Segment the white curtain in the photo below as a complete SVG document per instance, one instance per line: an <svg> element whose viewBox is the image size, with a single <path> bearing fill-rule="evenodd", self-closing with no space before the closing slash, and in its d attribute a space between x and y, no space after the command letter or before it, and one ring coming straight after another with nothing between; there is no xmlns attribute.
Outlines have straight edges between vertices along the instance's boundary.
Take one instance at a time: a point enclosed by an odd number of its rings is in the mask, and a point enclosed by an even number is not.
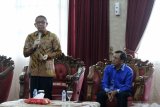
<svg viewBox="0 0 160 107"><path fill-rule="evenodd" d="M138 58L142 59L143 60L150 60L154 65L154 69L151 92L150 99L153 102L159 102L160 104L160 87L159 83L160 79L160 0L155 0L155 2L150 19L147 27L143 37L142 41L140 45L140 47L138 51Z"/></svg>
<svg viewBox="0 0 160 107"><path fill-rule="evenodd" d="M39 15L45 15L48 20L48 24L49 22L47 29L51 31L52 32L56 33L60 40L62 48L63 53L66 54L67 52L67 41L68 21L68 0L1 0L0 7L1 18L0 16L1 23L0 30L1 31L0 38L0 55L4 55L8 57L11 57L13 61L14 59L15 65L14 74L11 88L8 100L11 100L18 99L19 95L19 75L25 65L28 65L28 59L30 58L24 58L23 53L23 48L25 40L28 34L35 31L36 29L34 26L35 17Z"/></svg>

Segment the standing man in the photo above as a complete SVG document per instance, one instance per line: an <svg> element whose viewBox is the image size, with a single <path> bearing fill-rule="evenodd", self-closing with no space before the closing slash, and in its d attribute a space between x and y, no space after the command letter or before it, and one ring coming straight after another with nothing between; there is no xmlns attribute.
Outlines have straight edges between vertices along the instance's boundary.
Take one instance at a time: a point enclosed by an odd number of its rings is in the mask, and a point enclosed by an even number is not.
<svg viewBox="0 0 160 107"><path fill-rule="evenodd" d="M61 55L61 48L59 40L55 34L50 32L46 28L48 24L46 17L42 15L38 15L35 20L35 24L34 24L37 29L38 30L28 35L26 39L23 51L24 56L26 57L30 57L29 67L29 71L31 75L30 82L30 96L33 97L33 90L35 89L40 90L44 90L45 92L45 96L43 97L47 98L52 99L52 89L53 77L55 76L54 65L54 58L55 58Z"/></svg>
<svg viewBox="0 0 160 107"><path fill-rule="evenodd" d="M131 68L125 64L126 58L127 58L126 54L122 51L118 50L117 52L116 50L113 56L113 64L109 65L108 64L104 70L104 72L103 77L101 82L102 84L102 91L97 94L97 100L101 105L101 107L107 107L106 102L107 101L112 101L116 96L117 102L117 107L127 107L127 97L131 94L132 88L133 72Z"/></svg>

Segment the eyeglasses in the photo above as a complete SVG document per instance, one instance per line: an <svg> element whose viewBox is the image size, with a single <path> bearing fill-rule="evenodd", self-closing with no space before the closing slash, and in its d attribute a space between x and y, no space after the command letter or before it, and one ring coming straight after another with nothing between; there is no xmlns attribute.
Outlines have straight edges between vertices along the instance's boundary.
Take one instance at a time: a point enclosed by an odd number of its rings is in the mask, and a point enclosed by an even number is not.
<svg viewBox="0 0 160 107"><path fill-rule="evenodd" d="M46 24L46 22L44 21L39 21L35 22L35 24Z"/></svg>

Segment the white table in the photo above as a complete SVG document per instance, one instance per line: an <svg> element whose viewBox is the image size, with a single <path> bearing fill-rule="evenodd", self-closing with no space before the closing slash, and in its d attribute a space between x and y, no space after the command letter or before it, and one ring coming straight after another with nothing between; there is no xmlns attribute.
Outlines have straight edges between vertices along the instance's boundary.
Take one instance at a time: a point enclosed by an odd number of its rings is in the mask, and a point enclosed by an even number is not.
<svg viewBox="0 0 160 107"><path fill-rule="evenodd" d="M12 101L8 101L0 104L0 107L100 107L100 104L98 102L94 102L88 101L78 103L73 101L69 102L68 101L64 102L56 100L52 100L52 103L47 105L43 105L33 104L26 104L23 99L19 99L19 100Z"/></svg>
<svg viewBox="0 0 160 107"><path fill-rule="evenodd" d="M147 103L142 103L144 102L140 103L133 103L132 106L129 107L160 107L160 105L156 103L149 103L151 104Z"/></svg>

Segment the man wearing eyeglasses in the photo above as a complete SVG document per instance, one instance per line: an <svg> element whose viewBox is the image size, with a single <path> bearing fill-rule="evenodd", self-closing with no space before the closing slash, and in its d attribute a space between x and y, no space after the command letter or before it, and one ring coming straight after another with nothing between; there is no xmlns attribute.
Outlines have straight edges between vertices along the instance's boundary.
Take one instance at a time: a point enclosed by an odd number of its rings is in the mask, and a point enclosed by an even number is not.
<svg viewBox="0 0 160 107"><path fill-rule="evenodd" d="M102 89L97 95L97 100L101 105L101 107L107 107L106 102L106 101L110 101L111 102L115 97L117 100L117 107L127 107L127 98L130 94L131 96L132 89L133 71L125 62L127 58L126 54L123 51L119 50L114 52L113 57L112 64L105 67L103 77L101 83Z"/></svg>
<svg viewBox="0 0 160 107"><path fill-rule="evenodd" d="M34 24L37 29L38 30L28 35L25 41L24 50L23 48L23 53L25 57L30 57L29 68L29 70L28 70L31 76L30 81L30 96L33 97L33 90L35 89L40 90L44 90L45 94L45 96L43 97L47 98L52 99L52 89L53 77L55 77L55 72L53 68L54 64L54 58L58 57L62 53L60 43L58 37L53 33L47 30L46 28L48 24L46 17L42 15L40 15L36 17L35 22Z"/></svg>

